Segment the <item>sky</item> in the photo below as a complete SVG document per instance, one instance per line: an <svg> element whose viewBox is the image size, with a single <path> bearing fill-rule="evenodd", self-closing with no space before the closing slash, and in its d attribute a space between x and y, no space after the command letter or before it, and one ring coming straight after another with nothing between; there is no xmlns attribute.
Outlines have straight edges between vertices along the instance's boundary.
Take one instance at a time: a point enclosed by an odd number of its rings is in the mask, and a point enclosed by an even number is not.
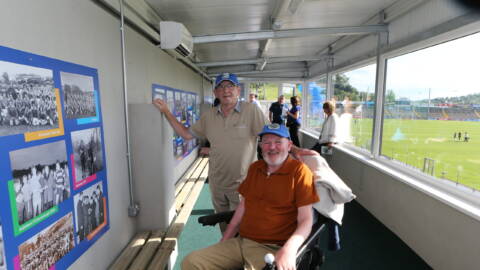
<svg viewBox="0 0 480 270"><path fill-rule="evenodd" d="M94 90L93 77L83 75L64 72L60 72L61 76L62 85L68 84L71 85L75 85L79 87L82 91L87 92L93 92Z"/></svg>
<svg viewBox="0 0 480 270"><path fill-rule="evenodd" d="M421 50L389 59L387 63L387 68L386 89L394 91L397 98L405 97L414 100L428 99L430 91L431 98L442 97L464 96L469 94L480 93L480 32L472 35L441 44ZM350 78L350 83L359 90L373 92L375 87L375 64L374 64L352 71L344 73Z"/></svg>
<svg viewBox="0 0 480 270"><path fill-rule="evenodd" d="M65 141L57 141L59 142L50 143L23 149L18 150L10 152L10 157L12 170L18 170L25 169L38 164L45 165L49 165L53 164L57 161L63 162L67 160L66 155L66 150Z"/></svg>
<svg viewBox="0 0 480 270"><path fill-rule="evenodd" d="M16 75L21 74L35 74L40 76L44 78L52 78L53 74L52 70L48 69L40 68L27 65L23 65L4 61L0 61L0 70L1 74L0 75L4 73L5 72L8 74L10 79L15 79Z"/></svg>

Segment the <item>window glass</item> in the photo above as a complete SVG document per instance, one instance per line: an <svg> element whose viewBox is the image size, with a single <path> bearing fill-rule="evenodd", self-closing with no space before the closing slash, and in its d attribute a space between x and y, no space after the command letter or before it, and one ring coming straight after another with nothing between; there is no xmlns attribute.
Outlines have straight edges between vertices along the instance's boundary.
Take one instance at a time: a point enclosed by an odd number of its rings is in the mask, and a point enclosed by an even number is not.
<svg viewBox="0 0 480 270"><path fill-rule="evenodd" d="M326 98L326 77L317 81L308 83L307 99L308 105L307 103L306 119L305 124L308 128L318 132L320 132L323 123L324 115L322 107L324 102Z"/></svg>
<svg viewBox="0 0 480 270"><path fill-rule="evenodd" d="M469 36L389 59L387 65L386 89L381 154L389 158L399 161L436 177L450 180L480 191L480 78L479 74L480 52L480 33Z"/></svg>
<svg viewBox="0 0 480 270"><path fill-rule="evenodd" d="M285 98L287 104L288 103L289 103L290 98L292 97L294 92L295 86L295 84L287 83L283 83L281 84L282 90L282 92Z"/></svg>
<svg viewBox="0 0 480 270"><path fill-rule="evenodd" d="M354 145L366 149L370 152L373 128L373 118L375 106L375 86L376 64L372 64L367 66L342 73L338 73L333 76L334 92L334 97L336 105L336 112L339 117L339 125L338 127L339 141L345 143Z"/></svg>

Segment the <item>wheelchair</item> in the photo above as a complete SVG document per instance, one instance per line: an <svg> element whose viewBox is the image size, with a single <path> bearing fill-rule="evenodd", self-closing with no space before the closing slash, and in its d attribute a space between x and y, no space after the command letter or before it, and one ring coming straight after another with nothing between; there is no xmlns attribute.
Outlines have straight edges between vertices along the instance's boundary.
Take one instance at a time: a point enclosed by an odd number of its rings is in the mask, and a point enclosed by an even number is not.
<svg viewBox="0 0 480 270"><path fill-rule="evenodd" d="M296 266L298 270L317 270L324 263L325 257L323 252L320 248L320 235L322 231L326 230L326 225L330 220L330 219L320 214L314 210L315 215L314 219L315 221L312 227L311 233L299 249L297 253ZM228 223L234 215L234 211L229 211L210 215L202 216L198 218L198 222L204 226L215 226L217 223L224 222ZM262 269L276 269L274 267L267 265Z"/></svg>

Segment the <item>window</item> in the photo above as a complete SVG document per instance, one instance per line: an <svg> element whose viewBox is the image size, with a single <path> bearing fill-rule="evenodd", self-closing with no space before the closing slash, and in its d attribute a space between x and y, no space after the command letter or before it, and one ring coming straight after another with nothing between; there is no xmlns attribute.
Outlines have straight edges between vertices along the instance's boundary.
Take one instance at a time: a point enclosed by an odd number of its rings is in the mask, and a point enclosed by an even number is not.
<svg viewBox="0 0 480 270"><path fill-rule="evenodd" d="M307 128L311 129L317 132L321 132L321 130L324 118L324 115L322 107L324 102L326 98L326 77L320 79L317 81L308 83L307 99L307 104L303 104L307 107L305 124Z"/></svg>
<svg viewBox="0 0 480 270"><path fill-rule="evenodd" d="M373 118L375 107L375 86L376 64L366 66L342 73L333 74L334 97L336 104L336 112L339 117L339 125L338 127L339 141L357 146L369 150L371 149L371 144L373 128Z"/></svg>
<svg viewBox="0 0 480 270"><path fill-rule="evenodd" d="M480 77L478 73L480 60L480 34L473 35L396 57L387 60L387 70L383 128L381 150L382 155L413 167L438 178L443 178L480 191Z"/></svg>

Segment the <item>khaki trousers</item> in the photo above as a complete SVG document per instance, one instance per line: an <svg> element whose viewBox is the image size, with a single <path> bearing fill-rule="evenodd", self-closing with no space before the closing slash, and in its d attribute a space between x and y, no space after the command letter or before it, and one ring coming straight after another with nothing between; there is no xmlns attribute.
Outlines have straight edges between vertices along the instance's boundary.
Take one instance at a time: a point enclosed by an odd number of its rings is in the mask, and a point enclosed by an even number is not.
<svg viewBox="0 0 480 270"><path fill-rule="evenodd" d="M263 244L241 237L237 237L221 242L206 248L194 251L185 257L180 268L183 270L233 270L237 269L260 270L265 266L264 256L268 253L274 254L282 247L274 244Z"/></svg>
<svg viewBox="0 0 480 270"><path fill-rule="evenodd" d="M214 187L214 186L210 185L212 203L214 207L216 213L228 211L234 211L237 207L240 201L240 196L236 188L231 190L227 190ZM226 231L227 224L223 222L220 225L220 229L222 233Z"/></svg>

